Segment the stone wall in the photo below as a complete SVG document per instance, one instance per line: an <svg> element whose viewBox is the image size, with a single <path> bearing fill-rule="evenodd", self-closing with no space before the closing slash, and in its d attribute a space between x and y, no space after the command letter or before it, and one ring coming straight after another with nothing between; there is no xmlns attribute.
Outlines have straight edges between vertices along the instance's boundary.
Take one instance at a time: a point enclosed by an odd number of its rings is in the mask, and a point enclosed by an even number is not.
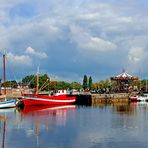
<svg viewBox="0 0 148 148"><path fill-rule="evenodd" d="M125 93L118 93L116 94L93 94L91 95L92 101L92 105L94 105L100 103L106 103L121 102L128 102L128 100L129 94Z"/></svg>

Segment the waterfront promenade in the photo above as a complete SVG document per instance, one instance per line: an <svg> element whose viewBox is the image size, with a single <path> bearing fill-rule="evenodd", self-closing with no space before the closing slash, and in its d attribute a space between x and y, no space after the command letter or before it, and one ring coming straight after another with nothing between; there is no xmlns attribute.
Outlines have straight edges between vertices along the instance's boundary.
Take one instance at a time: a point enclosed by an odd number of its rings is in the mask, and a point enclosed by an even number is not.
<svg viewBox="0 0 148 148"><path fill-rule="evenodd" d="M77 93L76 96L77 94L77 98L79 101L77 102L82 102L79 104L83 104L83 102L89 102L89 104L94 104L92 105L99 103L106 103L121 102L127 102L129 101L128 98L130 94L126 93L119 93L103 94L98 94L84 93L80 93L82 94ZM7 90L7 96L8 100L10 98L21 98L21 91L18 89L9 89L11 90ZM2 93L3 95L3 92Z"/></svg>

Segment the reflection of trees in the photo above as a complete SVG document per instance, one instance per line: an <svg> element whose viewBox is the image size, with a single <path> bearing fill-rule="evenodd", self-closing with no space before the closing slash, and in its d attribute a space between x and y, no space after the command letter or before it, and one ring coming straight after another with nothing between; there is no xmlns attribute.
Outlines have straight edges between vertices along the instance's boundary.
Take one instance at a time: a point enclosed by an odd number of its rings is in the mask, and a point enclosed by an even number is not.
<svg viewBox="0 0 148 148"><path fill-rule="evenodd" d="M125 105L118 105L113 106L113 109L114 115L111 120L112 120L112 127L114 128L129 129L127 130L131 129L133 131L134 128L136 133L136 129L138 131L140 127L140 130L145 130L145 126L147 126L146 121L147 123L148 115L148 104L143 104L143 102L140 102L140 104L136 102L137 103Z"/></svg>
<svg viewBox="0 0 148 148"><path fill-rule="evenodd" d="M113 108L114 113L115 111L122 114L130 114L134 113L135 110L134 109L131 105L127 103L128 104L122 104L114 105Z"/></svg>
<svg viewBox="0 0 148 148"><path fill-rule="evenodd" d="M112 122L110 123L112 123L112 127L115 128L126 128L135 127L135 123L132 119L132 117L134 117L136 113L136 111L135 107L130 104L126 103L126 104L119 103L121 104L115 105L113 107L113 111L115 114L114 118L112 118Z"/></svg>

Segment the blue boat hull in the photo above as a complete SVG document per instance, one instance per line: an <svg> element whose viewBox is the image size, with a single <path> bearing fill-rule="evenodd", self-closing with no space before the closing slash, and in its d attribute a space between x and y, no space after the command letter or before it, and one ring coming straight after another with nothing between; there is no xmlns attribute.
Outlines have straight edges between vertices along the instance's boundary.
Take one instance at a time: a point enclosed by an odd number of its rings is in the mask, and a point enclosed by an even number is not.
<svg viewBox="0 0 148 148"><path fill-rule="evenodd" d="M16 107L16 100L5 100L7 101L0 102L0 108L9 108Z"/></svg>

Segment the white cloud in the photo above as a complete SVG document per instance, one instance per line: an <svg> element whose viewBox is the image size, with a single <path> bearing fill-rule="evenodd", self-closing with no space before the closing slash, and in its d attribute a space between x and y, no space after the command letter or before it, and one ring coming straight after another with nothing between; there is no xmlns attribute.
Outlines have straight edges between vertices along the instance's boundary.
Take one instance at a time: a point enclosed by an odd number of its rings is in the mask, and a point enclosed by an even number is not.
<svg viewBox="0 0 148 148"><path fill-rule="evenodd" d="M8 63L10 63L10 65L18 66L19 67L23 67L21 66L26 67L31 67L32 65L32 60L29 56L25 55L16 55L10 52L8 52L7 55Z"/></svg>
<svg viewBox="0 0 148 148"><path fill-rule="evenodd" d="M96 37L90 37L89 41L86 43L80 43L80 47L86 49L90 49L92 52L92 50L101 51L108 51L116 49L116 45L109 41L106 41L100 38Z"/></svg>
<svg viewBox="0 0 148 148"><path fill-rule="evenodd" d="M128 55L129 61L134 64L137 64L143 61L144 60L147 53L148 52L145 52L143 48L139 47L132 47L129 52Z"/></svg>
<svg viewBox="0 0 148 148"><path fill-rule="evenodd" d="M48 57L46 53L44 52L38 52L34 49L30 47L28 47L25 52L25 53L29 55L34 56L40 59L44 59Z"/></svg>
<svg viewBox="0 0 148 148"><path fill-rule="evenodd" d="M92 51L90 52L94 51L92 50L100 52L113 50L116 49L116 45L110 41L102 39L103 38L98 37L94 37L90 34L92 33L89 33L89 30L85 29L75 26L71 26L71 37L73 40L74 41L77 43L79 48L82 49L86 49Z"/></svg>
<svg viewBox="0 0 148 148"><path fill-rule="evenodd" d="M72 59L78 59L80 63L74 71L80 68L81 61L87 65L88 57L92 53L93 58L89 60L90 65L101 67L105 67L101 65L109 65L108 69L112 69L111 63L107 63L108 60L118 64L117 68L130 64L142 64L146 59L147 55L147 49L142 47L147 47L148 25L147 10L147 5L141 9L140 4L144 1L136 1L133 8L132 2L122 1L117 2L115 1L77 0L73 1L63 0L48 0L38 2L27 0L0 0L0 29L1 41L0 39L1 50L5 49L10 51L12 62L18 65L27 59L31 62L40 59L46 59L46 63L51 59L55 59L59 62L57 56L58 53L63 53L63 63L67 58ZM26 8L33 8L33 16L20 17L25 15L25 9L21 9L21 12L16 10L22 8L24 3L31 7ZM68 57L66 54L68 49L72 49ZM11 15L10 12L14 9L16 15ZM54 48L54 54L50 54L51 58L47 58ZM87 68L93 71L93 70L92 66ZM101 56L98 61L98 55L102 55ZM120 58L119 53L123 54ZM114 62L114 60L119 61L121 62ZM78 50L74 50L76 46ZM40 60L40 62L44 62L44 60ZM45 62L40 64L45 65ZM23 49L29 47L24 51ZM96 58L95 63L93 60ZM56 66L58 70L58 64ZM65 63L66 64L72 64L70 63Z"/></svg>
<svg viewBox="0 0 148 148"><path fill-rule="evenodd" d="M80 16L77 17L81 20L88 21L93 21L98 19L101 15L100 13L96 12L92 13L81 14Z"/></svg>

